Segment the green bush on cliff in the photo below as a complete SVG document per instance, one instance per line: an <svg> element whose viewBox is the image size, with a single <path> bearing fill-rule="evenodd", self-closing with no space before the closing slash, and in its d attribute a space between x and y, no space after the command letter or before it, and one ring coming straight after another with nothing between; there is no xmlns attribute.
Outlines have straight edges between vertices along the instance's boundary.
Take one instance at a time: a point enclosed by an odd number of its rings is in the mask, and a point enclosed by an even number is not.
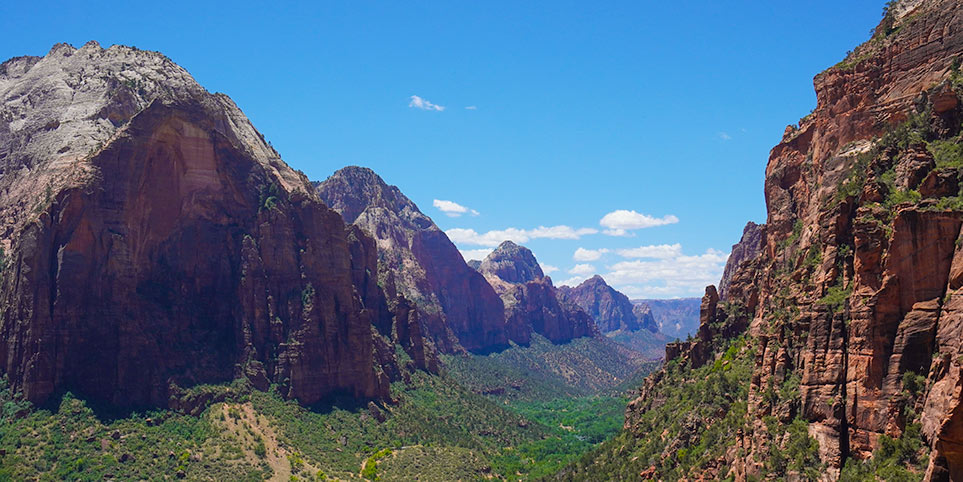
<svg viewBox="0 0 963 482"><path fill-rule="evenodd" d="M878 447L873 453L873 457L865 461L851 459L847 460L840 474L840 480L867 482L880 480L893 481L913 481L922 480L923 472L928 462L927 456L921 454L925 446L920 433L920 425L916 423L909 423L899 438L895 439L885 435L879 436Z"/></svg>
<svg viewBox="0 0 963 482"><path fill-rule="evenodd" d="M836 313L840 311L848 300L852 293L852 286L851 284L844 287L838 284L828 288L825 295L819 300L819 303L827 307L831 313Z"/></svg>
<svg viewBox="0 0 963 482"><path fill-rule="evenodd" d="M818 454L818 442L808 434L808 422L797 417L789 425L779 425L777 421L771 425L767 424L771 436L776 440L785 437L786 441L783 448L770 443L768 458L766 460L766 472L775 475L787 475L793 472L802 475L805 479L812 480L818 479L823 466Z"/></svg>
<svg viewBox="0 0 963 482"><path fill-rule="evenodd" d="M927 148L932 154L938 168L959 168L963 167L963 146L958 141L952 140L935 140L927 143Z"/></svg>

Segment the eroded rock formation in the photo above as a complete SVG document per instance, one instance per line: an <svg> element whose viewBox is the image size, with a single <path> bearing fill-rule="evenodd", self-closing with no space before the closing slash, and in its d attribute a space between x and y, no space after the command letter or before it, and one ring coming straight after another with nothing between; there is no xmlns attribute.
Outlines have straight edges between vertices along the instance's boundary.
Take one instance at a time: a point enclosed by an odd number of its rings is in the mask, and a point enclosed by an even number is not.
<svg viewBox="0 0 963 482"><path fill-rule="evenodd" d="M722 282L724 305L707 292L699 334L692 342L667 346L667 358L679 358L696 366L722 354L704 350L713 330L732 331L736 320L751 320L746 331L756 351L745 428L724 458L710 465L740 479L764 472L770 449L786 442L772 438L766 423L788 424L798 417L806 422L830 477L838 477L844 464L874 457L884 436L895 439L921 425L923 442L930 450L925 476L934 480L963 480L963 408L960 404L961 386L960 305L963 199L959 192L963 166L960 158L963 82L959 66L963 50L963 4L957 0L918 0L893 3L871 39L840 63L815 77L818 107L796 125L788 127L781 142L771 152L765 183L768 218L765 227L749 227L734 250ZM629 420L648 405L644 396L629 406Z"/></svg>
<svg viewBox="0 0 963 482"><path fill-rule="evenodd" d="M288 167L226 95L208 93L183 70L161 54L119 46L103 49L93 41L78 49L59 43L44 57L19 57L0 64L0 242L4 250L0 290L0 369L29 400L40 403L64 389L117 406L165 406L172 387L226 381L244 375L260 386L275 382L285 396L310 404L336 391L360 397L388 397L389 382L400 374L393 343L401 343L422 366L427 365L420 334L403 313L389 311L387 297L377 285L374 242L319 201L306 177Z"/></svg>
<svg viewBox="0 0 963 482"><path fill-rule="evenodd" d="M573 288L563 286L558 289L565 299L575 303L593 317L600 331L604 333L620 330L627 331L636 331L644 328L653 333L659 331L649 308L643 305L634 307L630 300L624 295L607 284L601 276L596 275Z"/></svg>
<svg viewBox="0 0 963 482"><path fill-rule="evenodd" d="M369 168L345 167L318 185L317 192L323 201L342 215L345 221L359 227L376 239L378 254L378 275L383 285L392 287L413 303L425 332L443 352L451 352L461 347L471 351L492 351L508 345L502 301L482 275L467 265L460 253L442 230L396 187L388 185Z"/></svg>
<svg viewBox="0 0 963 482"><path fill-rule="evenodd" d="M505 241L481 263L479 270L503 300L510 338L518 344L529 344L532 332L537 333L556 343L563 342L576 338L598 334L598 330L591 316L574 303L563 299L549 277L545 276L531 251L510 241Z"/></svg>

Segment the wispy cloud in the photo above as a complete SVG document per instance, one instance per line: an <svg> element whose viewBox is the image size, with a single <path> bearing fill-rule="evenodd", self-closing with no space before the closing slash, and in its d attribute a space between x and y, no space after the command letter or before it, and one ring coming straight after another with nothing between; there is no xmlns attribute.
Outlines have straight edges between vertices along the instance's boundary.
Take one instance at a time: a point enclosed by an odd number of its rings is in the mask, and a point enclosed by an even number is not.
<svg viewBox="0 0 963 482"><path fill-rule="evenodd" d="M473 209L468 208L453 201L434 199L433 202L433 206L437 208L449 217L458 217L464 214L469 214L472 216L478 216L479 212Z"/></svg>
<svg viewBox="0 0 963 482"><path fill-rule="evenodd" d="M679 219L673 215L666 215L661 218L657 218L650 215L639 213L633 210L617 210L607 214L600 220L599 224L607 229L602 232L611 236L629 236L634 235L629 231L640 229L678 223Z"/></svg>
<svg viewBox="0 0 963 482"><path fill-rule="evenodd" d="M495 247L507 240L519 243L525 243L531 240L543 238L552 239L580 239L581 236L598 233L598 229L588 228L574 228L564 225L547 227L542 226L532 229L507 228L503 230L493 230L478 234L474 229L456 228L447 230L446 233L453 243L480 246Z"/></svg>
<svg viewBox="0 0 963 482"><path fill-rule="evenodd" d="M421 97L413 94L410 98L409 107L415 108L423 110L436 111L445 111L445 106L438 105L431 102Z"/></svg>
<svg viewBox="0 0 963 482"><path fill-rule="evenodd" d="M542 270L545 275L548 275L554 272L559 271L559 268L555 266L547 264L541 263L539 263Z"/></svg>
<svg viewBox="0 0 963 482"><path fill-rule="evenodd" d="M723 140L724 141L728 141L732 139L732 137L726 132L719 132L718 135L719 139Z"/></svg>
<svg viewBox="0 0 963 482"><path fill-rule="evenodd" d="M600 259L602 255L609 252L609 250L604 248L596 250L591 250L580 247L576 249L573 255L573 259L576 261L594 261Z"/></svg>
<svg viewBox="0 0 963 482"><path fill-rule="evenodd" d="M468 110L477 110L477 106L472 105L470 106L466 106L465 109Z"/></svg>
<svg viewBox="0 0 963 482"><path fill-rule="evenodd" d="M636 248L622 249L616 251L619 255L626 258L649 258L664 259L677 257L682 255L682 248L680 243L669 245L668 244L641 246Z"/></svg>

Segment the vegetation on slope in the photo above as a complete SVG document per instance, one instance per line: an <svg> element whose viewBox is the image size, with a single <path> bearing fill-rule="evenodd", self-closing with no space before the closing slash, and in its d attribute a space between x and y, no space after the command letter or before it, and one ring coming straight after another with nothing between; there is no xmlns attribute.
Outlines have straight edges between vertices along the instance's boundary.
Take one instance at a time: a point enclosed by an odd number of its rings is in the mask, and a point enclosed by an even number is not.
<svg viewBox="0 0 963 482"><path fill-rule="evenodd" d="M516 347L495 359L483 356L459 365L467 381L502 380L508 372L526 386L516 397L485 396L462 386L454 375L433 376L419 371L409 373L410 381L392 385L393 402L387 404L336 398L307 409L274 393L254 390L244 380L227 385L197 386L179 395L181 400L220 400L191 409L196 417L168 409L114 416L96 411L68 393L56 407L37 409L17 398L3 384L0 390L0 481L33 478L44 480L90 480L108 478L174 478L232 480L282 479L287 480L411 480L415 475L425 480L462 480L489 477L523 480L550 475L619 431L627 397L612 392L619 381L638 380L647 372L631 371L640 364L627 361L624 352L607 359L603 352L613 344L581 339L559 347L541 339L528 348ZM542 358L560 363L553 371L537 365ZM603 395L589 395L597 385L607 390Z"/></svg>
<svg viewBox="0 0 963 482"><path fill-rule="evenodd" d="M738 430L745 425L748 392L754 351L743 338L734 342L719 363L710 364L694 370L676 360L670 361L665 368L664 377L650 396L655 402L641 416L632 432L624 431L561 472L557 477L562 480L633 480L652 467L659 476L668 480L676 480L717 457L732 446ZM645 434L638 438L632 433Z"/></svg>
<svg viewBox="0 0 963 482"><path fill-rule="evenodd" d="M529 347L514 346L504 351L488 355L448 356L442 357L451 376L464 386L477 393L490 396L499 401L546 401L560 398L588 396L610 389L627 380L639 378L640 370L643 377L659 363L646 360L636 352L603 338L582 337L557 346L541 336L535 334Z"/></svg>

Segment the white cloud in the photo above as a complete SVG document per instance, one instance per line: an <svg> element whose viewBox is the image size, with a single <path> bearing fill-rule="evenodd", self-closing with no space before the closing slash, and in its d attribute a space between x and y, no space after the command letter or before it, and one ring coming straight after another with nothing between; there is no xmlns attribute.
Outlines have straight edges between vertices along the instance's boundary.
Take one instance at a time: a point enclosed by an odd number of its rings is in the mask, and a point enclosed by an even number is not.
<svg viewBox="0 0 963 482"><path fill-rule="evenodd" d="M679 219L673 215L666 215L661 218L657 218L650 215L639 213L633 210L617 210L607 214L600 220L599 224L603 227L607 228L604 233L611 236L627 236L631 235L630 230L642 229L659 226L678 223Z"/></svg>
<svg viewBox="0 0 963 482"><path fill-rule="evenodd" d="M607 267L608 273L603 275L607 282L632 297L650 297L659 298L701 295L706 285L718 283L729 254L709 248L705 253L698 255L683 255L645 260L623 261Z"/></svg>
<svg viewBox="0 0 963 482"><path fill-rule="evenodd" d="M477 106L472 105L470 106L466 106L465 109L468 110L477 110Z"/></svg>
<svg viewBox="0 0 963 482"><path fill-rule="evenodd" d="M463 257L465 261L476 260L484 260L495 248L480 248L482 249L463 250L459 250Z"/></svg>
<svg viewBox="0 0 963 482"><path fill-rule="evenodd" d="M412 95L408 106L411 107L423 110L437 111L441 111L445 110L445 106L437 105L421 97L416 95Z"/></svg>
<svg viewBox="0 0 963 482"><path fill-rule="evenodd" d="M619 255L626 258L653 258L662 259L678 257L682 255L682 248L680 243L669 245L667 244L642 246L635 248L616 250Z"/></svg>
<svg viewBox="0 0 963 482"><path fill-rule="evenodd" d="M458 217L465 213L475 216L479 215L479 212L461 205L453 201L434 199L433 202L433 206L437 208L450 217Z"/></svg>
<svg viewBox="0 0 963 482"><path fill-rule="evenodd" d="M606 249L591 250L580 247L573 253L573 259L576 261L595 261L601 258L602 254L610 252Z"/></svg>
<svg viewBox="0 0 963 482"><path fill-rule="evenodd" d="M558 267L542 263L539 263L542 270L545 275L548 275L553 272L559 271Z"/></svg>
<svg viewBox="0 0 963 482"><path fill-rule="evenodd" d="M573 268L568 271L569 274L576 275L593 275L596 271L596 267L590 264L585 263L583 264L576 264Z"/></svg>
<svg viewBox="0 0 963 482"><path fill-rule="evenodd" d="M589 276L583 275L577 275L565 280L558 282L556 286L563 286L576 287L587 279L589 278Z"/></svg>
<svg viewBox="0 0 963 482"><path fill-rule="evenodd" d="M718 135L719 138L724 141L728 141L732 139L732 138L728 133L724 132L719 132Z"/></svg>
<svg viewBox="0 0 963 482"><path fill-rule="evenodd" d="M548 227L542 226L529 230L514 228L507 228L503 230L494 230L483 233L478 233L473 229L457 228L449 229L446 233L453 243L491 247L495 247L507 240L519 243L525 243L531 240L543 238L554 239L580 239L581 236L598 233L598 230L591 228L574 228L563 225Z"/></svg>

